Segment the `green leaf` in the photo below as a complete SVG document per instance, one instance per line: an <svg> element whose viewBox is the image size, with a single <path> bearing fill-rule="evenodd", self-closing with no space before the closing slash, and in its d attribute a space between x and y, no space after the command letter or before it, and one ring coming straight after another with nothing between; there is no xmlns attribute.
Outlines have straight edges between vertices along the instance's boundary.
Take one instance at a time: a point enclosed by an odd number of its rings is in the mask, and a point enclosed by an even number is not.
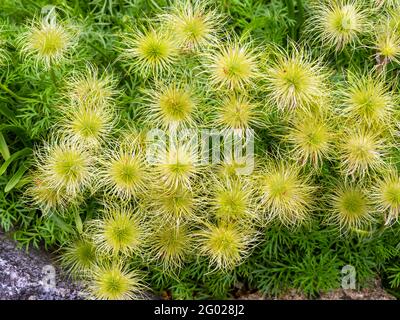
<svg viewBox="0 0 400 320"><path fill-rule="evenodd" d="M0 152L4 159L5 160L6 160L10 157L10 153L8 147L8 146L2 133L0 131Z"/></svg>
<svg viewBox="0 0 400 320"><path fill-rule="evenodd" d="M25 129L16 125L1 125L0 128L1 131L11 131L21 139L25 146L30 146L31 144L31 140L27 133Z"/></svg>
<svg viewBox="0 0 400 320"><path fill-rule="evenodd" d="M12 190L17 184L21 179L24 174L28 168L24 163L17 171L14 175L8 182L4 190L6 193Z"/></svg>
<svg viewBox="0 0 400 320"><path fill-rule="evenodd" d="M74 233L74 232L73 228L62 220L58 215L54 214L53 214L50 216L53 221L59 228L68 233Z"/></svg>
<svg viewBox="0 0 400 320"><path fill-rule="evenodd" d="M0 176L5 172L10 164L15 160L23 156L30 154L32 151L32 149L30 148L25 148L21 150L16 152L9 157L3 164L0 168Z"/></svg>
<svg viewBox="0 0 400 320"><path fill-rule="evenodd" d="M82 234L83 232L83 225L82 220L79 214L79 212L76 212L75 217L75 221L77 229L79 234Z"/></svg>
<svg viewBox="0 0 400 320"><path fill-rule="evenodd" d="M29 183L32 181L31 178L27 177L23 177L18 183L15 187L15 188L19 189L17 188L20 188Z"/></svg>
<svg viewBox="0 0 400 320"><path fill-rule="evenodd" d="M1 114L10 120L13 121L16 119L14 114L5 104L1 104L0 107L0 114Z"/></svg>

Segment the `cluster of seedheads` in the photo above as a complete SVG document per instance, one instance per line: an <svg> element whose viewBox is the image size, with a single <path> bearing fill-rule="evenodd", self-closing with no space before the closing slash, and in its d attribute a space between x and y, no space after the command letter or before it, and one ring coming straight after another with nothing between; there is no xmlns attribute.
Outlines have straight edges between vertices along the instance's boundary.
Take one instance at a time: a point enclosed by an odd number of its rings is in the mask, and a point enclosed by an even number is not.
<svg viewBox="0 0 400 320"><path fill-rule="evenodd" d="M177 277L181 268L200 259L208 259L210 270L230 271L241 263L262 238L262 234L270 224L279 224L283 228L295 228L315 222L332 225L343 234L372 233L381 226L389 226L398 220L400 209L400 179L390 156L391 148L396 146L398 97L390 88L383 66L399 57L400 9L390 8L380 15L380 24L373 42L381 68L360 72L346 72L344 81L333 83L332 73L321 58L315 58L307 47L293 44L284 49L271 45L257 45L248 37L239 37L228 32L222 15L205 2L179 1L144 25L137 26L123 35L119 46L121 62L127 72L141 77L147 89L141 91L139 111L141 122L122 129L119 124L117 103L119 92L114 77L91 66L67 79L59 120L54 127L51 141L37 148L35 169L28 192L34 204L45 214L67 215L78 212L89 198L99 200L93 218L86 220L73 241L64 248L62 263L73 275L88 281L88 286L95 297L103 299L135 298L144 288L143 273L131 270L132 261L139 259ZM150 163L146 157L147 132L155 128L162 129L172 137L184 129L217 128L223 130L255 129L257 146L259 128L268 133L270 126L280 128L267 136L273 143L271 150L256 151L254 169L250 175L237 174L238 163L228 157L216 164L200 164L187 143L168 144L158 160ZM335 55L344 50L351 51L363 39L372 33L369 23L381 3L377 1L367 7L356 1L317 1L311 9L308 34ZM33 26L20 40L23 55L49 68L62 63L74 42L67 28L53 19ZM322 176L330 181L318 182Z"/></svg>

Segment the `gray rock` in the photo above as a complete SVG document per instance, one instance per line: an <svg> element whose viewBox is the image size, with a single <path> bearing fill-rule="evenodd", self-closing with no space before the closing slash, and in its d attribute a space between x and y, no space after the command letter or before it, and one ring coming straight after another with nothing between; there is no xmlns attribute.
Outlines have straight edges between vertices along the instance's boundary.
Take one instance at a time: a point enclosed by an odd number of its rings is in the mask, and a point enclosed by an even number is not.
<svg viewBox="0 0 400 320"><path fill-rule="evenodd" d="M69 300L84 299L86 295L82 292L80 283L75 283L70 280L62 273L57 265L53 260L51 255L45 252L31 248L28 252L17 248L16 243L8 238L0 231L0 300Z"/></svg>

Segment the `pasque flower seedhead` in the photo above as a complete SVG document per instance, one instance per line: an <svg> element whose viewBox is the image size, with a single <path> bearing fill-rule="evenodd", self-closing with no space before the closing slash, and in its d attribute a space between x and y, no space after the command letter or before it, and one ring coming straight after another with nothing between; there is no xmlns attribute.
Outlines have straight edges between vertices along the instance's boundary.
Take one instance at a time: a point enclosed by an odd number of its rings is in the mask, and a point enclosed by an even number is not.
<svg viewBox="0 0 400 320"><path fill-rule="evenodd" d="M218 88L222 88L238 90L243 90L248 86L253 84L255 80L260 76L259 71L258 62L259 56L249 43L240 43L240 41L232 41L218 47L206 56L206 60L208 61L206 66L210 73L210 80L212 84Z"/></svg>
<svg viewBox="0 0 400 320"><path fill-rule="evenodd" d="M22 55L33 59L36 66L42 66L47 69L53 65L58 64L65 60L72 52L77 42L77 35L72 27L61 21L57 21L57 17L54 12L50 13L40 21L36 20L32 21L31 25L27 27L27 31L20 36L18 40Z"/></svg>
<svg viewBox="0 0 400 320"><path fill-rule="evenodd" d="M379 212L384 213L385 224L389 225L399 220L400 212L400 179L397 170L392 169L383 174L382 178L377 181L373 188L372 199Z"/></svg>
<svg viewBox="0 0 400 320"><path fill-rule="evenodd" d="M146 226L141 215L129 205L120 206L118 205L113 204L105 206L102 216L98 219L90 221L90 233L97 250L101 253L115 256L119 254L128 255L132 253L139 253L144 244L144 240L146 236Z"/></svg>
<svg viewBox="0 0 400 320"><path fill-rule="evenodd" d="M179 52L177 43L170 31L152 28L143 31L135 30L123 36L123 42L127 45L123 52L123 57L130 71L135 71L140 73L144 76L152 75L158 77L171 71L173 64L177 61Z"/></svg>
<svg viewBox="0 0 400 320"><path fill-rule="evenodd" d="M337 226L344 233L365 229L375 221L371 200L363 188L354 184L346 184L346 183L341 186L335 186L335 190L329 198L330 215L327 220Z"/></svg>
<svg viewBox="0 0 400 320"><path fill-rule="evenodd" d="M277 106L279 110L286 111L297 109L309 110L311 106L323 99L327 94L327 81L329 73L320 61L312 59L310 53L302 49L298 49L295 45L291 45L291 52L277 48L275 54L275 60L269 65L265 76L268 86L267 88L271 102Z"/></svg>
<svg viewBox="0 0 400 320"><path fill-rule="evenodd" d="M313 195L315 191L315 187L310 184L310 175L302 174L298 165L282 162L268 164L258 178L261 195L260 197L262 208L267 216L267 220L277 220L282 224L289 227L295 227L300 225L310 219L313 209Z"/></svg>
<svg viewBox="0 0 400 320"><path fill-rule="evenodd" d="M52 142L45 145L43 149L37 152L37 162L36 166L42 174L42 178L47 188L59 192L64 192L69 197L75 198L88 188L92 187L94 172L95 161L93 156L83 145L75 143L68 139L64 138L57 138Z"/></svg>
<svg viewBox="0 0 400 320"><path fill-rule="evenodd" d="M207 8L209 1L198 1L184 0L182 1L175 1L169 11L159 16L161 22L166 25L171 31L182 49L190 52L205 49L218 43L218 31L223 23L223 17L214 10Z"/></svg>
<svg viewBox="0 0 400 320"><path fill-rule="evenodd" d="M100 300L131 300L139 298L142 296L145 287L143 284L143 276L137 271L131 270L120 262L102 262L95 267L88 282L88 290L91 295Z"/></svg>
<svg viewBox="0 0 400 320"><path fill-rule="evenodd" d="M249 228L243 227L236 223L230 223L228 224L222 223L218 225L208 224L197 235L200 253L209 258L210 263L210 267L217 269L226 271L231 270L240 264L247 255L248 255L253 243L256 239L256 233Z"/></svg>
<svg viewBox="0 0 400 320"><path fill-rule="evenodd" d="M362 7L361 2L356 0L335 0L331 1L318 2L315 4L312 16L308 21L309 29L312 35L316 35L323 45L333 49L337 52L342 50L348 45L355 45L359 39L360 35L368 31L369 28L367 19L368 15L368 11Z"/></svg>

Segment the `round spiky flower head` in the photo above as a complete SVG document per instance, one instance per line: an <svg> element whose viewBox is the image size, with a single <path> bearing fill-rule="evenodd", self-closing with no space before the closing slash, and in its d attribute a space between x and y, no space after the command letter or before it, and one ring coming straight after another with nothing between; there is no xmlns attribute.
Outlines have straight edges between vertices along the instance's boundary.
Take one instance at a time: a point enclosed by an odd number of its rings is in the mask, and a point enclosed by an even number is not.
<svg viewBox="0 0 400 320"><path fill-rule="evenodd" d="M137 147L136 150L128 151L123 148L118 148L118 149L106 151L106 155L100 161L101 166L100 171L100 175L102 178L100 182L110 194L115 195L123 199L128 200L135 196L141 195L146 189L150 177L150 173L145 158Z"/></svg>
<svg viewBox="0 0 400 320"><path fill-rule="evenodd" d="M362 187L349 184L350 185L335 186L335 191L331 196L329 200L329 205L331 212L327 220L339 226L341 232L355 231L362 230L374 222L374 218L371 206L371 203Z"/></svg>
<svg viewBox="0 0 400 320"><path fill-rule="evenodd" d="M155 89L147 91L147 100L149 101L150 107L146 112L149 123L159 126L166 129L175 129L179 127L193 125L194 121L194 116L196 109L196 102L191 89L186 85L181 84L176 81L174 81L167 85L158 85Z"/></svg>
<svg viewBox="0 0 400 320"><path fill-rule="evenodd" d="M174 189L181 187L190 189L193 180L199 172L198 163L198 157L196 153L195 147L190 144L180 144L171 142L170 144L165 146L158 156L155 165L155 170L160 180L167 188Z"/></svg>
<svg viewBox="0 0 400 320"><path fill-rule="evenodd" d="M249 43L229 42L224 46L220 47L215 51L209 54L210 63L205 66L210 70L211 76L211 82L216 86L220 88L224 87L228 89L243 89L247 86L252 84L259 75L258 64L257 66L258 54L253 50L252 50Z"/></svg>
<svg viewBox="0 0 400 320"><path fill-rule="evenodd" d="M397 171L393 170L385 174L380 181L378 181L376 185L373 189L373 200L375 204L379 211L385 214L385 223L389 225L394 222L398 221L400 214L400 179Z"/></svg>
<svg viewBox="0 0 400 320"><path fill-rule="evenodd" d="M308 109L313 104L326 96L326 87L325 82L329 74L319 61L312 61L310 54L298 49L293 45L291 54L278 48L276 54L276 61L268 68L266 78L268 82L269 94L271 101L277 105L280 110L286 110L295 108Z"/></svg>
<svg viewBox="0 0 400 320"><path fill-rule="evenodd" d="M112 129L115 121L115 116L111 109L106 107L101 107L97 105L90 105L81 104L77 105L66 105L62 111L61 127L63 128L65 134L72 143L82 144L94 148L99 147Z"/></svg>
<svg viewBox="0 0 400 320"><path fill-rule="evenodd" d="M60 257L60 264L64 270L66 270L69 274L75 278L84 278L89 275L91 271L95 265L97 258L96 253L96 249L92 242L88 239L80 237L74 240L69 243L63 248L62 253Z"/></svg>
<svg viewBox="0 0 400 320"><path fill-rule="evenodd" d="M93 157L84 147L79 144L74 143L66 139L60 139L44 146L43 150L37 153L37 167L43 174L43 179L47 187L58 192L65 192L70 197L74 197L78 195L91 184L94 172L94 161Z"/></svg>
<svg viewBox="0 0 400 320"><path fill-rule="evenodd" d="M392 61L398 62L398 59L400 55L400 37L399 33L394 30L392 30L388 27L384 27L383 30L379 28L375 35L374 47L377 53L377 57L380 63L384 65Z"/></svg>
<svg viewBox="0 0 400 320"><path fill-rule="evenodd" d="M39 207L43 213L48 214L57 211L63 211L68 204L68 200L66 197L64 192L60 192L50 187L45 179L43 179L43 174L42 170L38 170L32 174L32 183L28 188L26 192L29 198L31 203L35 206Z"/></svg>
<svg viewBox="0 0 400 320"><path fill-rule="evenodd" d="M139 72L144 76L151 74L154 76L159 76L164 73L170 71L173 64L177 61L178 55L178 47L176 42L170 33L159 29L157 30L150 28L150 29L143 31L136 30L123 37L124 43L126 43L127 47L124 51L123 56L125 59L130 70L134 70Z"/></svg>
<svg viewBox="0 0 400 320"><path fill-rule="evenodd" d="M343 89L343 112L353 120L360 122L368 127L374 126L378 128L384 124L390 123L392 119L392 116L396 103L393 93L389 92L386 84L381 77L374 77L370 75L350 75L348 85L350 85Z"/></svg>
<svg viewBox="0 0 400 320"><path fill-rule="evenodd" d="M179 221L182 219L187 220L193 218L195 215L195 208L196 202L194 194L192 190L180 187L170 190L165 190L161 188L154 188L152 195L149 199L150 203L150 211L154 214L161 219L165 219L168 221Z"/></svg>
<svg viewBox="0 0 400 320"><path fill-rule="evenodd" d="M234 179L230 177L226 177L221 179L216 177L217 178L211 180L212 185L211 188L211 199L212 211L216 218L222 221L228 222L233 221L248 221L255 218L255 208L253 194L254 196L254 190L248 181L244 180L244 178L240 178Z"/></svg>
<svg viewBox="0 0 400 320"><path fill-rule="evenodd" d="M328 157L332 151L334 134L327 120L322 116L315 115L308 113L306 113L294 118L294 122L287 136L288 141L292 144L293 157L303 165L310 161L315 167L317 167L322 164L323 159Z"/></svg>
<svg viewBox="0 0 400 320"><path fill-rule="evenodd" d="M193 245L193 238L187 226L183 224L169 223L168 221L166 224L164 219L161 224L156 224L155 230L151 233L151 237L149 242L151 245L149 253L149 257L153 260L161 264L164 270L173 272L182 266L188 256L192 253Z"/></svg>
<svg viewBox="0 0 400 320"><path fill-rule="evenodd" d="M377 134L361 129L357 129L355 130L348 130L341 142L340 149L341 166L343 171L346 175L356 176L364 176L372 171L377 171L384 166L383 157L385 150L385 142L379 138Z"/></svg>
<svg viewBox="0 0 400 320"><path fill-rule="evenodd" d="M172 31L180 46L185 50L191 51L200 49L217 43L218 39L217 35L217 31L221 24L221 17L215 10L207 9L206 8L208 1L198 1L185 0L181 1L175 1L170 11L160 16L162 22L166 24Z"/></svg>
<svg viewBox="0 0 400 320"><path fill-rule="evenodd" d="M251 127L257 127L261 126L261 122L260 118L262 115L260 111L258 110L258 106L245 96L236 94L231 94L223 99L222 103L218 107L216 111L216 118L215 120L216 124L224 129L247 129Z"/></svg>
<svg viewBox="0 0 400 320"><path fill-rule="evenodd" d="M113 103L114 99L118 92L116 89L116 81L111 75L104 73L100 75L98 69L92 65L88 65L85 71L73 74L67 81L67 92L66 96L74 103L81 105L86 105L96 107L107 107Z"/></svg>
<svg viewBox="0 0 400 320"><path fill-rule="evenodd" d="M256 239L255 233L251 230L234 223L216 225L208 224L203 230L198 233L199 249L201 254L208 257L210 261L210 266L217 269L229 271L239 265L249 253L251 246Z"/></svg>
<svg viewBox="0 0 400 320"><path fill-rule="evenodd" d="M315 187L311 186L309 176L301 174L298 166L293 164L282 163L269 164L259 178L259 182L261 194L261 203L265 211L268 215L267 219L276 219L285 226L294 227L306 222L310 217L312 209L312 197Z"/></svg>
<svg viewBox="0 0 400 320"><path fill-rule="evenodd" d="M115 205L109 205L104 208L103 216L96 220L92 220L90 224L90 232L97 249L106 254L116 255L120 253L126 255L133 253L139 253L142 246L143 246L146 233L146 227L144 223L137 212L136 212L129 206L120 207Z"/></svg>
<svg viewBox="0 0 400 320"><path fill-rule="evenodd" d="M142 281L142 277L139 272L130 270L121 263L112 262L114 263L103 263L94 268L89 284L89 291L95 298L103 300L131 300L140 298L145 287Z"/></svg>
<svg viewBox="0 0 400 320"><path fill-rule="evenodd" d="M22 54L28 57L32 57L37 65L42 64L47 68L51 68L51 65L61 63L71 51L75 43L74 38L75 36L71 29L61 22L57 22L55 12L51 11L42 21L33 21L27 32L26 32L19 38L18 42L21 48Z"/></svg>
<svg viewBox="0 0 400 320"><path fill-rule="evenodd" d="M368 28L367 19L367 11L361 7L358 1L354 0L334 0L332 1L327 1L322 3L318 2L317 3L309 23L312 34L317 36L323 44L329 47L334 47L335 51L340 51L347 45L355 44L361 34L365 32Z"/></svg>

